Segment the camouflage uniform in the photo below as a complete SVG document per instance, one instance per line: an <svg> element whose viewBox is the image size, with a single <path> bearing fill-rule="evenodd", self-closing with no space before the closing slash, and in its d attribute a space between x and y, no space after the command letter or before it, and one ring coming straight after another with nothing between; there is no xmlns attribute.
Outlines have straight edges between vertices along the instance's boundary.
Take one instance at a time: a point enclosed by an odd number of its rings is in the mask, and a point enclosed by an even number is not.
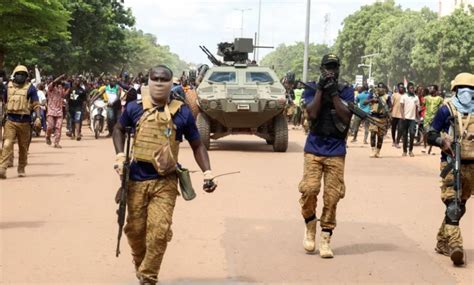
<svg viewBox="0 0 474 285"><path fill-rule="evenodd" d="M157 281L159 272L164 254L168 243L172 237L172 232L171 228L173 211L178 193L177 186L177 179L175 175L170 175L162 179L143 181L131 181L129 185L128 201L127 202L128 210L127 223L124 230L131 248L133 258L138 278L143 277L152 280Z"/></svg>
<svg viewBox="0 0 474 285"><path fill-rule="evenodd" d="M166 248L172 236L171 228L173 211L178 193L177 186L177 177L174 168L163 173L161 166L173 160L172 166L175 167L179 152L179 141L175 140L176 128L171 118L179 110L183 103L174 99L162 112L156 108L152 108L151 104L147 99L148 88L142 88L143 104L144 113L141 117L136 128L136 134L132 151L132 155L134 160L153 164L160 178L142 181L130 181L129 186L128 199L127 204L128 208L127 223L124 230L131 248L137 276L141 280L156 282ZM167 157L166 161L156 160L156 153L168 148L167 154L171 153L172 157Z"/></svg>
<svg viewBox="0 0 474 285"><path fill-rule="evenodd" d="M462 248L463 244L463 241L459 225L447 225L444 218L437 235L437 242L436 251L445 255L449 255L450 250L456 247ZM474 192L474 164L462 164L461 167L462 179L461 183L462 187L461 201L465 204L465 200L466 202ZM445 178L441 180L441 199L444 203L455 198L455 191L453 187L454 177L451 171ZM441 162L441 171L445 168L448 162Z"/></svg>
<svg viewBox="0 0 474 285"><path fill-rule="evenodd" d="M320 191L322 178L324 177L323 209L320 220L321 228L331 230L336 227L336 210L338 201L345 197L344 170L344 165L345 157L341 156L333 157L326 157L305 153L304 160L304 171L303 178L299 185L299 191L302 195L299 201L300 202L302 214L305 219L309 219L315 216L316 212L317 198Z"/></svg>

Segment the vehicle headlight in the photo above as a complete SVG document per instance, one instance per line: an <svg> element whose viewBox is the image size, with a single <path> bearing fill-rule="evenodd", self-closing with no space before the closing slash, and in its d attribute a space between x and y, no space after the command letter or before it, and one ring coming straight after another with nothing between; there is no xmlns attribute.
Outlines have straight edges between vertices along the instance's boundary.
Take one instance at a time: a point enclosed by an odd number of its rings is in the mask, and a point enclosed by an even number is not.
<svg viewBox="0 0 474 285"><path fill-rule="evenodd" d="M268 103L268 107L272 109L276 108L276 104L277 105L275 101L269 101Z"/></svg>
<svg viewBox="0 0 474 285"><path fill-rule="evenodd" d="M216 109L218 106L217 102L215 101L210 101L209 103L209 107L212 109Z"/></svg>

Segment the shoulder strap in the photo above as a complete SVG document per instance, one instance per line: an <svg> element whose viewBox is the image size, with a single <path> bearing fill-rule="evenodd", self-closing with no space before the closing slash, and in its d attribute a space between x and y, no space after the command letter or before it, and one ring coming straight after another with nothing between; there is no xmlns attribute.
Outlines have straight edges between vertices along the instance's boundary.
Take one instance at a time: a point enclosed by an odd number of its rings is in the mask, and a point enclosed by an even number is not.
<svg viewBox="0 0 474 285"><path fill-rule="evenodd" d="M173 100L168 104L170 113L172 116L176 114L184 103L178 100Z"/></svg>

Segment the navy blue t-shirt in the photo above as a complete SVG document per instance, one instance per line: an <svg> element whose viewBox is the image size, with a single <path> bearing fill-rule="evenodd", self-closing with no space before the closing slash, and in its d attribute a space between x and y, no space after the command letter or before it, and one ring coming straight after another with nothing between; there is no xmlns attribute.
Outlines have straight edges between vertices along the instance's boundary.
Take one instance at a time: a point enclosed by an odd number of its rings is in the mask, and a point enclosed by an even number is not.
<svg viewBox="0 0 474 285"><path fill-rule="evenodd" d="M450 120L451 114L449 109L448 106L444 105L439 108L431 124L431 128L438 132L443 132L448 133L451 124ZM441 152L441 161L446 161L447 159L447 155L443 152Z"/></svg>
<svg viewBox="0 0 474 285"><path fill-rule="evenodd" d="M31 122L31 116L29 115L9 114L7 116L8 120L20 123ZM27 99L31 102L39 102L39 98L37 94L37 89L31 84L27 91ZM8 102L8 88L9 87L5 86L4 102Z"/></svg>
<svg viewBox="0 0 474 285"><path fill-rule="evenodd" d="M304 152L309 153L320 156L326 156L330 157L337 156L342 156L346 155L346 139L341 139L329 137L323 137L309 132L304 149ZM347 86L341 91L340 98L346 102L354 102L354 90L351 86ZM303 93L303 98L308 105L314 98L315 94L315 90L306 89Z"/></svg>
<svg viewBox="0 0 474 285"><path fill-rule="evenodd" d="M200 136L193 116L191 111L187 105L182 105L180 109L173 117L173 122L176 127L176 140L182 142L183 140L183 136L190 142L200 139ZM130 181L142 181L155 179L159 178L159 175L152 164L140 161L132 161L130 165ZM128 103L118 122L124 127L132 127L133 130L142 116L144 111L141 103L138 103L136 100Z"/></svg>

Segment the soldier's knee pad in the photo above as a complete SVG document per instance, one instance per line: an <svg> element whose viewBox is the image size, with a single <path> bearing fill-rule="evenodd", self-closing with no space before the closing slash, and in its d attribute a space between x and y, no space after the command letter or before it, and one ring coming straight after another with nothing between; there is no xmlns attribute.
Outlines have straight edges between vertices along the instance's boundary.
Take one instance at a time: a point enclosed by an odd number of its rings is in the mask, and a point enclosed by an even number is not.
<svg viewBox="0 0 474 285"><path fill-rule="evenodd" d="M460 211L456 217L453 216L453 210L455 207L455 200L453 199L449 199L444 202L446 206L445 217L445 221L447 225L453 225L458 226L459 224L460 219L462 218L466 211L466 201L460 201L459 204L459 209Z"/></svg>

